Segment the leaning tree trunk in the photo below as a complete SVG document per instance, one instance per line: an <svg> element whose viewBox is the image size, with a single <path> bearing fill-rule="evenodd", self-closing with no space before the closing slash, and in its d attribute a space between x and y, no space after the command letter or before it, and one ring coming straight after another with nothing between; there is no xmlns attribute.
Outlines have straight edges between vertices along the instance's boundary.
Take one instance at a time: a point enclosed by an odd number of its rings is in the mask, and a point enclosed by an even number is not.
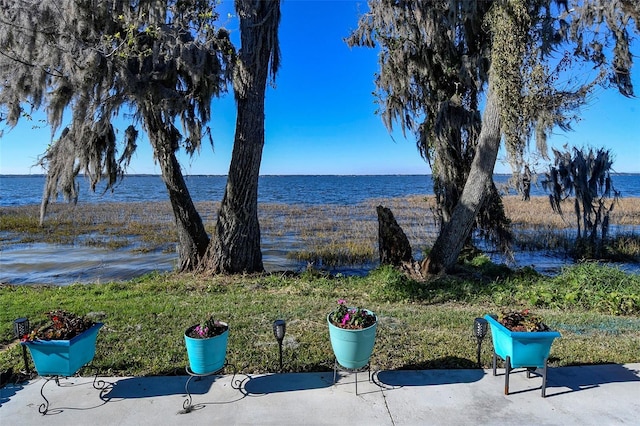
<svg viewBox="0 0 640 426"><path fill-rule="evenodd" d="M264 139L264 95L259 95L252 90L248 99L239 100L235 140L227 183L210 248L209 268L216 273L260 272L264 270L260 245L260 231L257 207L258 179Z"/></svg>
<svg viewBox="0 0 640 426"><path fill-rule="evenodd" d="M234 77L234 91L237 104L237 117L233 152L225 191L208 254L208 268L215 273L227 273L260 272L264 271L260 243L260 230L258 216L258 182L264 139L264 101L270 61L276 61L278 55L277 33L280 16L279 1L263 2L259 0L244 0L235 2L240 21L241 47ZM277 69L277 63L271 62L272 69Z"/></svg>
<svg viewBox="0 0 640 426"><path fill-rule="evenodd" d="M180 165L175 155L178 145L179 134L173 125L164 123L159 114L154 114L148 108L144 118L148 130L148 134L156 158L160 166L163 180L167 189L173 212L178 236L178 249L179 261L178 270L182 272L194 270L199 266L206 253L209 243L209 238L204 227L202 220L194 205L181 171Z"/></svg>
<svg viewBox="0 0 640 426"><path fill-rule="evenodd" d="M460 198L453 211L450 221L444 225L428 257L422 262L421 269L422 274L435 273L448 270L454 266L460 253L472 230L477 215L490 189L492 181L494 168L497 157L501 139L501 135L498 102L495 92L490 89L488 93L486 105L482 120L482 126L476 151L467 180Z"/></svg>

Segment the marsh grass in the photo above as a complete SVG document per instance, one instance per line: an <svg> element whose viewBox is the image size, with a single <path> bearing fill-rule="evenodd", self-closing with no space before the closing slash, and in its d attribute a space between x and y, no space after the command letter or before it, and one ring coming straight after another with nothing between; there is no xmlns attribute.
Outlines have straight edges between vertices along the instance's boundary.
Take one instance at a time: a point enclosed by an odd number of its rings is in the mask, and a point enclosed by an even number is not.
<svg viewBox="0 0 640 426"><path fill-rule="evenodd" d="M202 277L172 274L151 274L133 281L61 287L0 285L0 342L5 348L0 351L0 371L22 369L21 349L17 346L8 346L13 340L12 320L27 315L34 326L45 320L43 312L59 308L83 314L94 313L106 324L100 332L94 363L103 375L152 375L183 374L187 359L183 339L184 330L210 313L230 324L228 361L244 373L260 373L278 371L278 352L272 329L273 320L280 318L287 320L287 333L284 342L284 370L292 372L330 371L334 362L327 330L326 316L339 298L375 311L380 321L371 365L379 369L449 368L475 368L476 342L472 334L473 318L489 313L496 313L505 308L530 307L543 316L549 326L560 331L563 337L552 347L552 366L609 362L623 363L640 361L640 277L617 272L613 269L586 264L568 268L556 279L543 277L530 270L511 272L505 269L493 269L484 264L480 267L470 265L457 276L439 277L427 282L416 282L388 267L376 269L366 277L331 277L312 274ZM635 307L629 316L614 316L610 310L625 304ZM491 361L491 343L483 344L482 363L487 369ZM579 288L584 297L567 297ZM602 302L613 292L617 293L610 304ZM555 294L552 298L541 297L546 293ZM539 295L534 304L531 299L533 294Z"/></svg>
<svg viewBox="0 0 640 426"><path fill-rule="evenodd" d="M433 212L435 208L435 197L414 196L382 200L371 199L366 202L351 206L266 204L258 206L263 241L284 247L289 259L328 266L368 264L378 261L378 229L376 206L380 204L390 208L409 239L415 257L420 258L432 245L437 235L437 226ZM39 242L58 244L89 245L113 249L128 249L139 252L170 252L174 250L177 236L169 203L157 202L153 203L125 203L81 204L74 207L66 204L53 204L43 228L38 227L38 206L5 207L0 210L0 241L4 244ZM576 224L570 199L563 203L564 218L553 212L546 197L534 197L529 201L523 201L517 196L504 196L506 215L511 219L516 250L544 251L556 251L569 256L574 248ZM640 258L640 198L620 199L612 213L611 222L613 228L607 251L611 260L636 261ZM196 203L208 233L212 233L219 203Z"/></svg>
<svg viewBox="0 0 640 426"><path fill-rule="evenodd" d="M576 239L577 222L573 209L573 199L568 199L561 203L564 214L562 216L552 211L551 207L546 197L532 197L530 201L524 201L515 196L504 197L505 212L512 222L517 248L521 250L557 250L571 255ZM638 235L640 228L640 198L621 198L611 213L610 221L612 229L608 244L608 257L613 260L629 260L640 258L640 239Z"/></svg>

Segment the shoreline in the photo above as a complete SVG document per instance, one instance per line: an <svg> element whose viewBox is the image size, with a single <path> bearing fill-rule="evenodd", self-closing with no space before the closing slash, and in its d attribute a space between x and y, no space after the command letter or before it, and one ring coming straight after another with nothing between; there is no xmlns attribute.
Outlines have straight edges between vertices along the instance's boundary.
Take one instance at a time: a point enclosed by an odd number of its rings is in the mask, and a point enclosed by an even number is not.
<svg viewBox="0 0 640 426"><path fill-rule="evenodd" d="M175 250L176 236L169 201L151 202L112 202L71 205L59 203L52 204L43 228L38 227L39 205L0 207L2 253L0 282L23 284L45 284L66 285L71 283L129 279L153 271L171 271L178 260ZM432 212L435 205L434 196L411 196L383 200L375 199L349 206L264 203L259 205L263 260L268 271L290 270L301 273L309 266L335 274L364 275L377 265L377 225L376 204L383 204L390 208L409 239L416 260L434 243L437 234ZM512 221L517 245L515 267L532 266L543 273L553 273L565 265L574 263L561 248L575 231L569 214L563 219L553 212L546 197L536 196L527 202L514 195L504 197L505 210ZM620 206L613 211L612 222L618 231L640 236L640 197L621 199ZM196 206L210 235L214 225L219 202L196 202ZM505 264L507 260L498 253L489 251L491 261ZM572 212L569 201L566 211Z"/></svg>

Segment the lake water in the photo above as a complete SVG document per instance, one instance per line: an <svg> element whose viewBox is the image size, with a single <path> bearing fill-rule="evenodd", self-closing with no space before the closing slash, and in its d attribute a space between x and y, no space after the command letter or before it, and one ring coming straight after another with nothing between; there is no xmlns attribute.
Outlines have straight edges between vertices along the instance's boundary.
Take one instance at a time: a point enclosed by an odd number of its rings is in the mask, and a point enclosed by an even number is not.
<svg viewBox="0 0 640 426"><path fill-rule="evenodd" d="M7 244L7 235L0 235L0 283L24 284L43 283L65 285L75 282L100 282L129 279L152 271L167 271L172 269L176 262L176 253L152 253L136 254L126 250L110 250L83 246L81 251L73 246L42 244ZM433 184L430 175L395 175L391 176L261 176L259 184L259 201L265 203L354 205L369 199L386 199L416 195L428 195L433 193ZM79 204L90 203L117 202L168 201L165 187L160 176L128 176L120 182L115 191L106 193L100 188L94 193L90 192L86 178L77 178L80 189ZM45 180L43 175L23 176L0 175L0 213L3 207L40 204ZM221 201L224 191L226 176L187 176L187 185L194 201ZM278 249L277 244L263 246L264 263L267 270L301 270L304 266L286 258L286 251ZM614 186L621 192L623 197L640 197L640 174L614 175ZM554 258L539 254L529 254L519 260L525 264L535 263L540 271L556 270L571 260ZM335 269L331 272L362 273L369 267ZM505 187L509 176L497 174L494 179L499 188ZM531 192L532 197L545 194L540 185L533 184Z"/></svg>
<svg viewBox="0 0 640 426"><path fill-rule="evenodd" d="M267 203L353 205L372 198L385 199L404 196L433 194L433 184L430 175L387 175L383 176L261 176L259 182L259 201ZM76 180L80 187L79 203L155 201L168 201L166 189L160 176L128 176L119 183L115 190L104 193L104 187L98 188L95 193L90 192L87 179L80 177ZM0 175L0 207L39 204L42 196L45 179L43 175L25 176ZM226 176L187 176L186 179L189 190L194 201L220 201L223 197ZM614 186L621 192L623 197L640 197L640 174L626 174L613 176ZM509 175L496 175L494 179L498 188L503 188L508 181ZM531 196L545 195L540 185L532 185Z"/></svg>

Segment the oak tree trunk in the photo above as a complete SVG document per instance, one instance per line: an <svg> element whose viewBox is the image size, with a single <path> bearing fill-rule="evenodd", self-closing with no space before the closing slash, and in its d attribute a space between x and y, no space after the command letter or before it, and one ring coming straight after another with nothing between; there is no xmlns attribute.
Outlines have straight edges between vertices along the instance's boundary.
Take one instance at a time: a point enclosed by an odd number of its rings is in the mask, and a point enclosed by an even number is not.
<svg viewBox="0 0 640 426"><path fill-rule="evenodd" d="M258 180L264 141L264 101L270 61L278 56L277 37L272 36L277 33L280 13L279 2L262 2L258 0L235 1L240 23L241 47L239 53L237 67L234 73L234 92L237 104L237 117L233 152L225 191L208 254L208 268L215 273L223 273L260 272L264 271L260 246L260 230L258 218Z"/></svg>
<svg viewBox="0 0 640 426"><path fill-rule="evenodd" d="M486 106L483 115L481 132L472 165L461 196L452 213L451 219L443 227L428 257L422 262L421 271L423 275L437 273L451 269L455 264L460 253L472 230L477 215L491 187L494 167L496 162L501 139L501 130L497 97L490 88L488 93Z"/></svg>
<svg viewBox="0 0 640 426"><path fill-rule="evenodd" d="M174 216L178 237L178 244L177 248L179 260L178 270L182 272L195 270L198 266L206 253L209 243L209 238L204 227L202 220L194 205L175 154L178 147L179 134L173 125L164 123L160 115L153 113L151 108L146 108L145 123L148 128L148 134L156 158L160 166L163 180L167 189Z"/></svg>
<svg viewBox="0 0 640 426"><path fill-rule="evenodd" d="M238 99L238 111L235 140L227 182L215 229L215 233L211 241L209 267L215 273L261 272L264 270L260 245L260 232L257 203L259 170L264 142L264 79L261 91L252 89L247 99Z"/></svg>

